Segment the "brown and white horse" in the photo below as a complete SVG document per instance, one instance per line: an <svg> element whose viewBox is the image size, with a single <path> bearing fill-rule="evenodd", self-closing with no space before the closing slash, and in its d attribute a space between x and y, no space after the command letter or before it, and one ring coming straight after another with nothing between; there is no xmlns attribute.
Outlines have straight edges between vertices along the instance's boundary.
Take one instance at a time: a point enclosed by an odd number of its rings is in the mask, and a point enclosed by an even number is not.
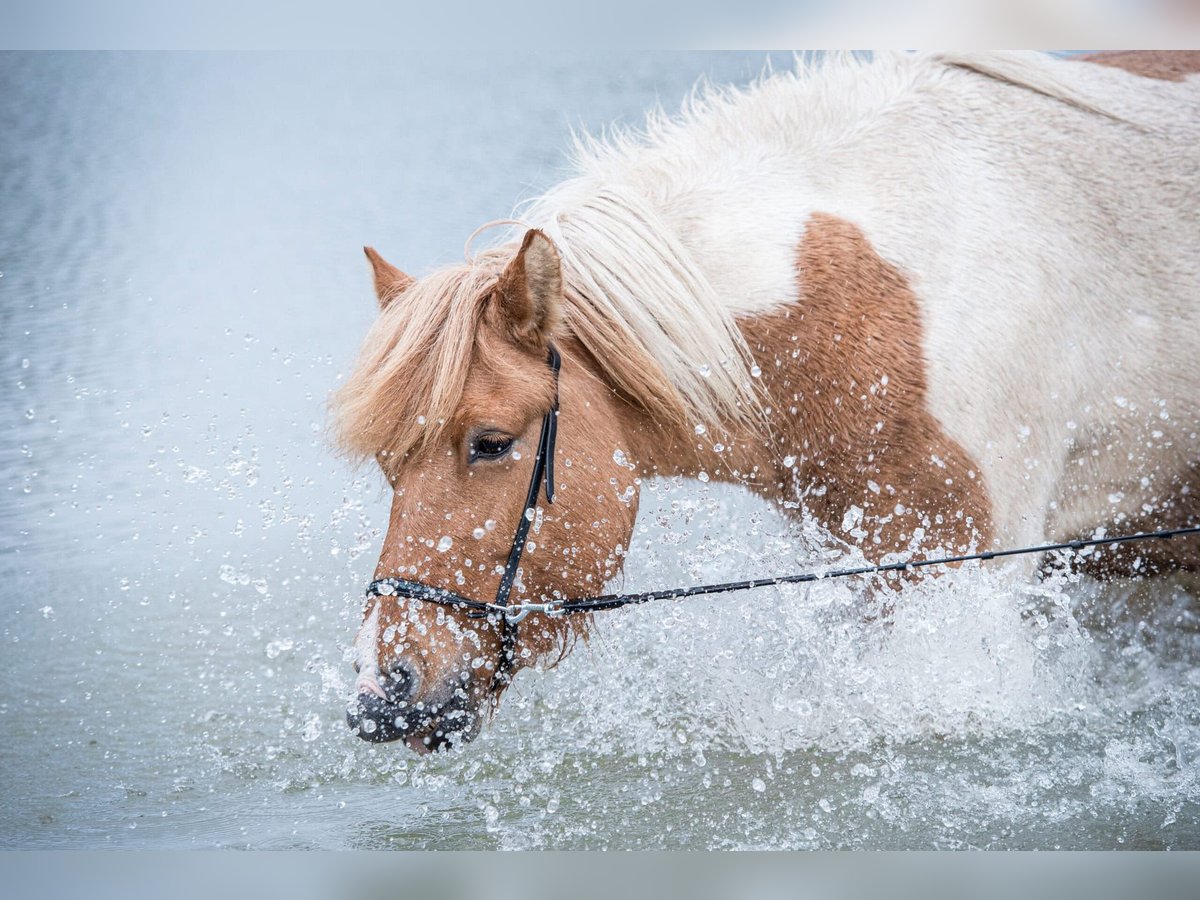
<svg viewBox="0 0 1200 900"><path fill-rule="evenodd" d="M1081 62L1024 54L879 56L869 63L842 59L699 99L680 119L651 121L646 133L583 148L577 174L522 211L530 231L463 264L414 281L368 249L382 312L336 404L340 434L350 452L375 456L395 493L376 578L398 577L487 602L495 595L529 483L541 424L556 395L547 348L562 353L556 501L540 501L512 601L594 594L621 571L644 477L678 475L733 482L817 520L871 558L1091 535L1099 528L1124 531L1196 523L1200 508L1200 100L1200 53L1108 54ZM508 680L494 677L503 651L499 626L439 603L382 595L371 599L354 646L358 676L350 721L367 740L403 739L420 752L471 739ZM561 659L587 621L533 614L521 625L514 667ZM1144 551L1104 555L1108 572L1152 573L1164 560ZM1197 567L1195 552L1175 562Z"/></svg>

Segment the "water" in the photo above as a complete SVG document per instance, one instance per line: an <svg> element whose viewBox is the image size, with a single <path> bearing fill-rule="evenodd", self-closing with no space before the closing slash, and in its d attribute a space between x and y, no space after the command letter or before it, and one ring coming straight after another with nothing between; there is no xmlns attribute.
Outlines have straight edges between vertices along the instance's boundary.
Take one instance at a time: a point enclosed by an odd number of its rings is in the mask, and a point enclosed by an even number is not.
<svg viewBox="0 0 1200 900"><path fill-rule="evenodd" d="M407 52L402 56L0 56L0 336L3 419L0 447L0 842L5 847L1200 847L1200 629L1192 596L1180 585L1105 590L1067 578L1024 589L995 572L966 571L898 597L890 625L867 616L854 584L827 584L606 613L594 639L553 672L522 674L492 726L463 752L426 759L352 738L341 718L352 675L345 656L385 521L387 498L374 472L350 468L331 454L324 406L374 313L362 243L417 272L458 257L466 234L559 177L567 126L633 120L657 98L672 106L699 74L743 82L761 66L759 57L698 55L451 57ZM821 536L728 487L658 482L646 496L625 584L634 589L795 569L815 559Z"/></svg>

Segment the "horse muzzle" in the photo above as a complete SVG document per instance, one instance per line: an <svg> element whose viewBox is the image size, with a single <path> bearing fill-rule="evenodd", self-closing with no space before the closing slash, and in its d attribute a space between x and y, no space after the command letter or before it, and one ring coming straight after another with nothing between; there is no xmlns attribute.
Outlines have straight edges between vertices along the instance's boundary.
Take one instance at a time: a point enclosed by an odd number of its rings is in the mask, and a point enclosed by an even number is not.
<svg viewBox="0 0 1200 900"><path fill-rule="evenodd" d="M432 697L420 698L414 695L412 679L401 673L395 673L379 682L365 686L360 680L358 693L347 708L347 724L361 738L374 744L402 740L417 753L427 753L466 743L478 734L482 721L469 690L470 685L461 683L447 684Z"/></svg>

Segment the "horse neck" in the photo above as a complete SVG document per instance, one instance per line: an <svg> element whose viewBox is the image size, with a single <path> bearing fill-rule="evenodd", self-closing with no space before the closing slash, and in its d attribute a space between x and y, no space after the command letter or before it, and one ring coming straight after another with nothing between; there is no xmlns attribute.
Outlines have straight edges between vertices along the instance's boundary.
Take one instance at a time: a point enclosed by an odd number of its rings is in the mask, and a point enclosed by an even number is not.
<svg viewBox="0 0 1200 900"><path fill-rule="evenodd" d="M662 423L606 387L603 370L576 342L567 344L569 355L590 369L594 407L617 423L626 454L641 476L678 476L741 485L790 511L803 493L805 506L824 520L840 521L848 502L869 503L861 498L874 480L881 484L913 480L910 472L933 453L945 462L936 477L964 475L969 467L960 449L941 440L923 405L923 375L891 341L860 339L852 322L818 308L804 309L791 303L766 314L738 319L738 326L754 360L760 405L742 420L722 423L696 434L696 423ZM892 373L886 390L872 383L885 372ZM931 437L931 441L910 449L912 435Z"/></svg>
<svg viewBox="0 0 1200 900"><path fill-rule="evenodd" d="M567 365L579 364L587 371L591 405L602 415L611 417L617 424L624 445L620 448L642 477L682 477L743 485L771 500L784 500L790 478L782 464L795 437L788 428L781 432L767 425L768 405L750 412L744 421L725 422L697 433L696 423L664 423L653 418L642 408L624 399L608 385L603 369L577 341L568 338L561 346ZM763 372L763 398L770 396L779 379L773 353L766 343L758 342L762 347L754 353ZM748 341L756 337L756 322L749 320L741 324Z"/></svg>

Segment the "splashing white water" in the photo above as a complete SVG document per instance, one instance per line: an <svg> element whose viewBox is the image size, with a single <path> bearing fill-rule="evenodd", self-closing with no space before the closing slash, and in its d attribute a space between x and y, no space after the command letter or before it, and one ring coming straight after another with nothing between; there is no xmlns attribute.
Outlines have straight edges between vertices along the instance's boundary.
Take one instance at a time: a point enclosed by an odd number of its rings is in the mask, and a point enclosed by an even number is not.
<svg viewBox="0 0 1200 900"><path fill-rule="evenodd" d="M1094 691L1077 677L1093 663L1094 647L1072 618L1068 596L1053 586L1024 587L1000 567L990 570L966 568L914 584L875 584L875 594L853 579L781 587L632 608L603 617L590 646L537 685L552 706L569 709L592 737L643 750L663 751L677 747L676 730L686 730L689 746L707 742L728 750L753 753L862 746L874 739L906 740L934 736L977 737L1048 723L1064 712L1077 713L1095 706ZM630 559L627 587L661 587L689 580L715 581L812 568L815 561L795 552L804 532L733 492L715 489L702 499L676 499L652 513L666 528L652 540L671 549L640 546ZM689 525L683 521L703 512L703 536L670 547ZM744 540L739 534L748 512L753 525Z"/></svg>

